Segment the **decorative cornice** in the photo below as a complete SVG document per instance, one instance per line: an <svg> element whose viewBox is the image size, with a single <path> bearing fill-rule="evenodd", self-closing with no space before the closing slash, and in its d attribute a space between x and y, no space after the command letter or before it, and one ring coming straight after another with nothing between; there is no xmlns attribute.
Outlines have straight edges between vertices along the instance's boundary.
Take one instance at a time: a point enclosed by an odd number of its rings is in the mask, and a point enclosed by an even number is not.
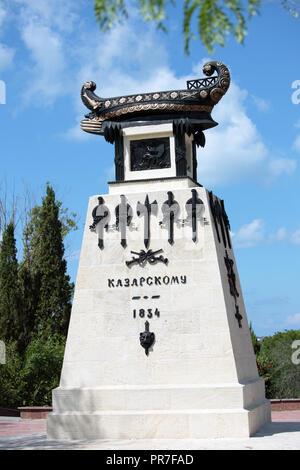
<svg viewBox="0 0 300 470"><path fill-rule="evenodd" d="M168 103L152 103L150 104L143 104L126 107L114 110L106 113L100 116L95 116L88 120L81 120L81 126L82 130L90 133L103 134L102 129L102 123L107 120L129 114L137 112L146 111L155 111L196 112L205 112L209 113L213 110L213 106L194 104L196 105L187 105Z"/></svg>

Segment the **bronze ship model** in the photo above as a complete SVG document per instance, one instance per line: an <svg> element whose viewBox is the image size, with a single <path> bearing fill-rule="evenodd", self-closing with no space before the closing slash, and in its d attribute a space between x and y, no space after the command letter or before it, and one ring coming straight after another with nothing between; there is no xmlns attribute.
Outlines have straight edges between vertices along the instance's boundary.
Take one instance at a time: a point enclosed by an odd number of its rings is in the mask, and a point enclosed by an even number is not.
<svg viewBox="0 0 300 470"><path fill-rule="evenodd" d="M211 112L215 104L219 102L230 86L230 74L228 68L223 63L216 61L208 61L203 67L203 73L208 77L187 81L187 88L183 90L176 90L146 93L108 98L101 98L94 93L96 89L96 83L92 81L85 82L81 90L81 100L90 111L81 122L81 128L86 132L105 136L106 140L113 143L115 139L115 134L124 126L141 124L152 123L173 122L174 126L183 126L188 134L192 133L200 145L204 146L204 137L202 131L216 126L217 124L211 117ZM212 76L215 71L218 75Z"/></svg>

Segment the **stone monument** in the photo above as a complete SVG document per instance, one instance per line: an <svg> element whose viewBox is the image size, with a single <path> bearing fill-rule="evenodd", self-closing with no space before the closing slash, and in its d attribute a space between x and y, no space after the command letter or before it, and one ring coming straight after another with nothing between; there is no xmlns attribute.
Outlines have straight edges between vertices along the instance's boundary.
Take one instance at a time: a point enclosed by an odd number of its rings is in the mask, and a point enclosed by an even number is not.
<svg viewBox="0 0 300 470"><path fill-rule="evenodd" d="M109 194L92 196L89 202L60 384L53 392L53 411L47 418L48 437L53 439L140 438L208 438L249 436L270 420L270 405L265 398L264 381L258 375L240 283L231 243L229 222L223 201L197 182L197 166L196 149L205 145L204 131L217 125L210 112L226 92L230 83L229 70L222 62L210 61L203 68L206 78L188 81L186 89L138 94L104 99L95 94L96 84L88 81L81 89L82 101L90 110L81 124L83 131L104 136L106 140L115 146L115 181L109 183Z"/></svg>

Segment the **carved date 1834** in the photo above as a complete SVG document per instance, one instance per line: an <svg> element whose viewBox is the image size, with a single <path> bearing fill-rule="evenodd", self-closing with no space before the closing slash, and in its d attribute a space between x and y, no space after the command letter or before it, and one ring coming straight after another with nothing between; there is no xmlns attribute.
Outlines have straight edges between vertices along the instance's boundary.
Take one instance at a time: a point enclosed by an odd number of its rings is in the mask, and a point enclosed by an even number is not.
<svg viewBox="0 0 300 470"><path fill-rule="evenodd" d="M144 318L153 318L154 316L159 317L160 317L160 312L158 308L154 309L156 310L149 308L150 309L145 309L142 308L138 309L134 309L133 312L133 318L139 318L137 317Z"/></svg>

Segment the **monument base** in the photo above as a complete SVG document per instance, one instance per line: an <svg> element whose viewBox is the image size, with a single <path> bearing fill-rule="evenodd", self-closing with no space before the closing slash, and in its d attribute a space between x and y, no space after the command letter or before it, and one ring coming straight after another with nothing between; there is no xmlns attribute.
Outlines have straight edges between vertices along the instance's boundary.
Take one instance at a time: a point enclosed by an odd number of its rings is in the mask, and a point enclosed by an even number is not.
<svg viewBox="0 0 300 470"><path fill-rule="evenodd" d="M172 193L169 179L152 183L156 188L145 195L145 182L115 183L107 196L91 196L88 210L60 384L53 392L53 412L47 416L48 438L53 439L133 439L158 438L167 439L248 437L270 420L270 404L265 398L264 380L259 377L240 284L230 240L229 227L223 203L211 193L188 178L172 179ZM158 210L145 216L124 219L127 224L120 228L120 208L138 208L138 212L151 204ZM97 230L92 230L101 211L111 216ZM172 206L177 219L167 224L168 202ZM153 338L146 349L145 339Z"/></svg>
<svg viewBox="0 0 300 470"><path fill-rule="evenodd" d="M270 404L264 397L264 383L262 378L243 384L185 385L141 387L118 386L112 387L102 387L94 389L79 389L57 388L53 394L55 412L48 415L47 424L48 439L165 439L249 437L263 425L270 421Z"/></svg>

